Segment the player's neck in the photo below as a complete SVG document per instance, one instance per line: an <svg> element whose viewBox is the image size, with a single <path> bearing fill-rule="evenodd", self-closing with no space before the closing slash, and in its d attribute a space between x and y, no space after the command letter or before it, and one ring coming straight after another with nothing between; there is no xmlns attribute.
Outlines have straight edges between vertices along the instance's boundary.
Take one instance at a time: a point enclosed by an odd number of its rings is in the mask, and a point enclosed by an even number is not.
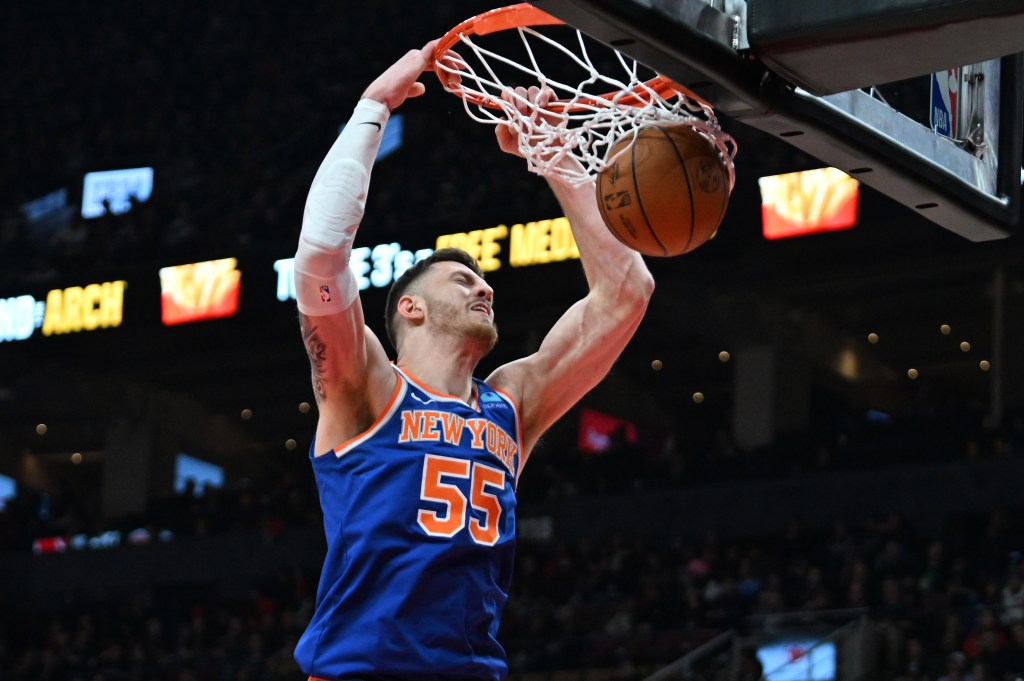
<svg viewBox="0 0 1024 681"><path fill-rule="evenodd" d="M460 343L444 342L448 339L434 337L429 339L410 338L408 343L404 344L396 363L401 368L409 372L419 381L435 391L460 398L469 403L472 397L473 385L472 379L474 371L481 357L479 350L464 341Z"/></svg>

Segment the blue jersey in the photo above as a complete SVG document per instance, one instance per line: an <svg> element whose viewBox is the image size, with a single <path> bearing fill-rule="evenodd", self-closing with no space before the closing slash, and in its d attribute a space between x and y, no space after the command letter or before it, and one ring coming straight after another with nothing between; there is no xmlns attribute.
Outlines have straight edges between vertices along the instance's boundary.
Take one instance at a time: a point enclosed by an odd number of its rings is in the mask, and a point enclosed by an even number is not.
<svg viewBox="0 0 1024 681"><path fill-rule="evenodd" d="M295 649L296 660L307 675L329 679L389 676L407 679L500 679L507 673L506 656L496 637L511 578L515 540L515 486L520 458L519 418L513 401L475 378L476 407L454 397L433 392L395 366L399 381L384 411L367 431L319 457L310 453L323 511L327 550L312 620Z"/></svg>

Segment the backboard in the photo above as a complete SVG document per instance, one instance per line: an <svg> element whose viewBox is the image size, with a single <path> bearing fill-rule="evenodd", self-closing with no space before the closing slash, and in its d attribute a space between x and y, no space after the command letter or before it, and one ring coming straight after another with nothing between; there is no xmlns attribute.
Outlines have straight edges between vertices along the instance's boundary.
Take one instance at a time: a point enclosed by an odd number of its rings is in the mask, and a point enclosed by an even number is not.
<svg viewBox="0 0 1024 681"><path fill-rule="evenodd" d="M999 239L1014 233L1020 221L1024 101L1024 3L1017 0L881 0L863 3L825 3L818 0L531 0L534 5L680 83L712 104L720 115L775 136L889 196L942 227L973 241Z"/></svg>

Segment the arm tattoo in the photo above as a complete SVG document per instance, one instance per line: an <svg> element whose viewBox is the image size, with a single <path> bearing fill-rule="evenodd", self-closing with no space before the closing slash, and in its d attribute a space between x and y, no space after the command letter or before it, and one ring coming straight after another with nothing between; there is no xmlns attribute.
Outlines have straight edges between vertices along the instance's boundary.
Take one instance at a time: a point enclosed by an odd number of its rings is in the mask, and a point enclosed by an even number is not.
<svg viewBox="0 0 1024 681"><path fill-rule="evenodd" d="M326 361L326 345L318 333L318 327L312 323L310 319L304 315L300 315L300 326L305 347L311 364L312 382L315 398L318 406L326 396L322 379L325 373L324 365Z"/></svg>

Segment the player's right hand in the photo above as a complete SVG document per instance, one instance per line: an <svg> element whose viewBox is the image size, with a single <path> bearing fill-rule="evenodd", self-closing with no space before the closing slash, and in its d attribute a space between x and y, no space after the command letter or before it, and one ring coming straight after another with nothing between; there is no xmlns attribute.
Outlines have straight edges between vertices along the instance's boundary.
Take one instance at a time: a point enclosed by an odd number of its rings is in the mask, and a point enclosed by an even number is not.
<svg viewBox="0 0 1024 681"><path fill-rule="evenodd" d="M518 87L504 91L501 98L517 109L519 117L527 117L530 122L535 124L542 119L554 124L555 117L545 114L545 108L555 97L554 92L548 87L531 86L530 88ZM523 151L520 147L521 137L521 129L526 124L511 116L509 121L496 126L495 131L499 147L507 153L519 156L524 156Z"/></svg>
<svg viewBox="0 0 1024 681"><path fill-rule="evenodd" d="M563 106L552 89L546 86L532 86L528 88L518 87L503 91L502 98L511 110L507 110L508 121L496 125L495 132L499 148L507 153L529 159L529 170L545 177L550 182L565 182L561 173L552 171L558 166L572 173L582 172L582 166L579 160L557 143L552 147L546 144L546 140L553 135L557 138L563 118L555 108ZM586 189L593 195L593 188Z"/></svg>
<svg viewBox="0 0 1024 681"><path fill-rule="evenodd" d="M434 52L437 40L433 40L418 50L410 50L378 77L363 93L363 98L369 99L382 103L392 111L401 105L407 98L421 96L425 91L425 85L417 80L423 73L432 68L434 60Z"/></svg>

